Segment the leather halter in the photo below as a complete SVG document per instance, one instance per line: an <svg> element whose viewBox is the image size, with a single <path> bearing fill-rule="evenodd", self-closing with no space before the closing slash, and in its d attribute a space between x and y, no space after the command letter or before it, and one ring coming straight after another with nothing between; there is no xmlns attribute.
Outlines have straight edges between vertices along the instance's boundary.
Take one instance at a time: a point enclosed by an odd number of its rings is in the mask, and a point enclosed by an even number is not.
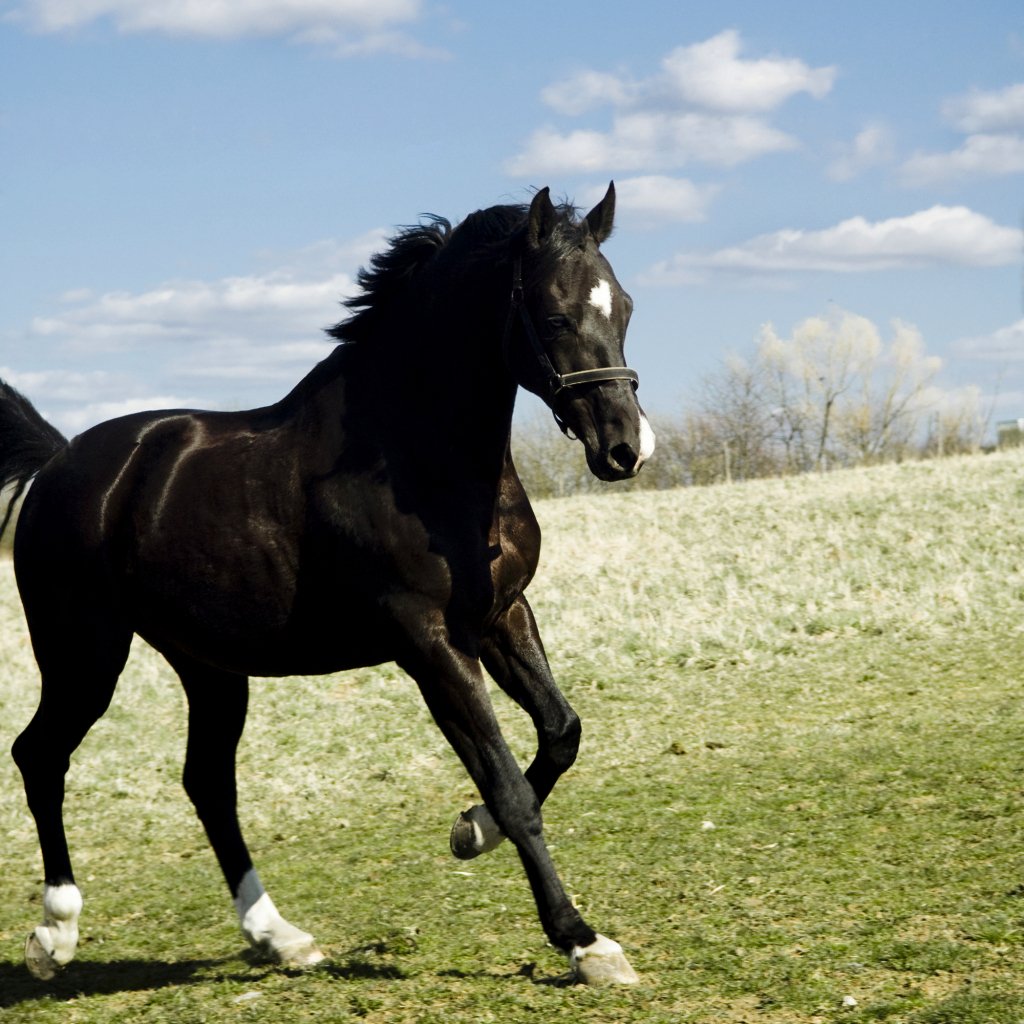
<svg viewBox="0 0 1024 1024"><path fill-rule="evenodd" d="M629 380L636 391L640 379L636 371L625 366L596 368L560 374L555 368L542 343L526 306L522 272L522 262L520 257L516 257L513 263L513 279L509 310L504 330L503 347L507 354L514 319L517 312L544 379L541 395L549 405L567 390L580 385L616 380ZM557 412L552 408L556 421L562 430L567 433L568 429Z"/></svg>

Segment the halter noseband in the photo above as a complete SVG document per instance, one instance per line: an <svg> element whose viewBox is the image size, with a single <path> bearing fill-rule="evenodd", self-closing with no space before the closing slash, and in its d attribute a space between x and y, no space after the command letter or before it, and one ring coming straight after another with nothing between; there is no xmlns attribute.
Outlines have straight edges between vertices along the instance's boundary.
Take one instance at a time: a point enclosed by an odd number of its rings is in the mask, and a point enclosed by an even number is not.
<svg viewBox="0 0 1024 1024"><path fill-rule="evenodd" d="M639 380L636 370L626 367L603 367L560 374L553 365L540 339L526 305L522 273L522 262L520 257L516 257L513 263L513 279L509 310L504 331L503 347L507 353L513 322L517 312L544 379L543 397L550 404L565 391L573 387L591 383L615 380L629 380L636 391ZM552 409L557 423L566 434L568 429L557 412Z"/></svg>

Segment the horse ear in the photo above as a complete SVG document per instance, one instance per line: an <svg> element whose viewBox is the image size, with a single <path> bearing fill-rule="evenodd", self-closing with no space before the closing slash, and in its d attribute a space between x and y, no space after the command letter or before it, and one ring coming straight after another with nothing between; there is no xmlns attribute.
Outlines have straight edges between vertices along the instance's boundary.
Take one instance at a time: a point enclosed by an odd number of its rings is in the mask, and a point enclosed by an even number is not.
<svg viewBox="0 0 1024 1024"><path fill-rule="evenodd" d="M614 218L616 197L614 182L610 182L606 195L586 216L586 221L593 236L599 245L609 237L612 231Z"/></svg>
<svg viewBox="0 0 1024 1024"><path fill-rule="evenodd" d="M527 242L529 247L535 249L539 248L549 239L557 219L557 212L550 198L550 190L547 186L537 192L531 204L528 217Z"/></svg>

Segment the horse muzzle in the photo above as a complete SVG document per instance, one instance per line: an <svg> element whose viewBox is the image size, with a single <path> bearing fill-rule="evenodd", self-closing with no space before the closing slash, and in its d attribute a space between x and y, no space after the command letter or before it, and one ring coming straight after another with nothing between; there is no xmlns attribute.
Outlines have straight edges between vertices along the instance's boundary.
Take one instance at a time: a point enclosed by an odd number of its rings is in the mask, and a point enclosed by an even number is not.
<svg viewBox="0 0 1024 1024"><path fill-rule="evenodd" d="M640 412L640 425L635 442L623 440L609 446L595 449L584 442L588 466L593 474L603 481L610 482L634 478L655 449L655 435L645 415Z"/></svg>

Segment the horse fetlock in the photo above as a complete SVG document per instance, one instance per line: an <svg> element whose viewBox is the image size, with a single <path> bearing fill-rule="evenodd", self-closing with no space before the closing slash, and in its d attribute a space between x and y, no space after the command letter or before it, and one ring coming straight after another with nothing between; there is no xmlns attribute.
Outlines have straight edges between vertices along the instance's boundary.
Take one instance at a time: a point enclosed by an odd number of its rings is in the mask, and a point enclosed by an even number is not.
<svg viewBox="0 0 1024 1024"><path fill-rule="evenodd" d="M44 911L43 923L35 928L26 941L25 952L25 964L32 975L41 980L51 980L61 968L73 959L78 943L78 920L83 903L80 891L73 883L54 886L46 886L43 903Z"/></svg>
<svg viewBox="0 0 1024 1024"><path fill-rule="evenodd" d="M626 958L620 945L613 940L598 934L595 941L586 947L574 947L569 954L569 964L578 981L588 985L598 986L617 984L639 984L639 977Z"/></svg>
<svg viewBox="0 0 1024 1024"><path fill-rule="evenodd" d="M506 838L485 806L477 805L460 814L453 825L450 836L450 847L453 855L459 859L468 860L494 849Z"/></svg>

